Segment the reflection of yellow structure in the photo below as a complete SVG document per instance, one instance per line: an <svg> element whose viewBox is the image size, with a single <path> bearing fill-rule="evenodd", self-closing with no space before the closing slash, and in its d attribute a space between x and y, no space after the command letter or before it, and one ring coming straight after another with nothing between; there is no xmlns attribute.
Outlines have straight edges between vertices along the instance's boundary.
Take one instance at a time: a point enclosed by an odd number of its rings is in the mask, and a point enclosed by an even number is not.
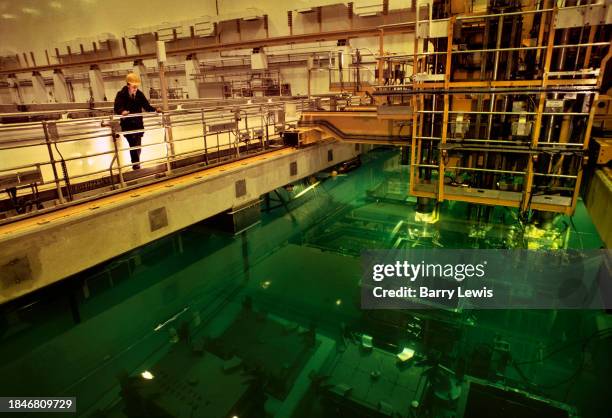
<svg viewBox="0 0 612 418"><path fill-rule="evenodd" d="M435 209L435 210L429 213L424 213L416 211L415 214L415 222L419 222L429 224L433 224L439 221L439 213L438 209Z"/></svg>
<svg viewBox="0 0 612 418"><path fill-rule="evenodd" d="M540 228L534 225L528 225L525 230L524 238L527 242L527 248L534 250L547 248L548 249L556 249L565 248L567 244L567 240L569 232L569 228L565 233L553 228L549 229Z"/></svg>

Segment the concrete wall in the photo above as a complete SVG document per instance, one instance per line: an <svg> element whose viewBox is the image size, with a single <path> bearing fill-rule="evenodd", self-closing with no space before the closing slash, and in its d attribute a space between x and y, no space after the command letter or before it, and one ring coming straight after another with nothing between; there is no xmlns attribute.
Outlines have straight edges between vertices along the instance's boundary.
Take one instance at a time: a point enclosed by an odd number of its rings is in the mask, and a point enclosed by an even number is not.
<svg viewBox="0 0 612 418"><path fill-rule="evenodd" d="M612 197L612 181L605 171L597 169L588 187L585 203L592 220L607 248L612 248L612 217L610 217Z"/></svg>

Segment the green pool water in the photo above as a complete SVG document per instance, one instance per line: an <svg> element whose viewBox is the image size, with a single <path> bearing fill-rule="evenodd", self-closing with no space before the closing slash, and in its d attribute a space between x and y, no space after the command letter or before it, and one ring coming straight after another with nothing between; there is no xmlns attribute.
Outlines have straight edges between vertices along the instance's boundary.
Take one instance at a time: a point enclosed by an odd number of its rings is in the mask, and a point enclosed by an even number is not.
<svg viewBox="0 0 612 418"><path fill-rule="evenodd" d="M237 236L217 230L207 223L197 224L82 273L36 295L2 307L0 322L0 396L77 396L78 416L129 416L119 384L127 377L153 368L180 344L203 342L209 351L231 349L246 363L256 363L282 378L265 386L265 415L294 417L335 416L320 400L312 377L325 370L355 370L346 380L357 388L359 379L365 382L381 377L358 374L359 355L350 356L352 345L364 334L372 336L377 355L396 354L407 345L453 370L457 376L472 375L575 407L582 417L611 417L608 401L612 343L608 335L596 332L612 325L611 316L599 311L501 310L452 312L441 310L413 311L367 311L360 309L360 251L370 249L413 248L558 248L597 249L603 245L581 201L573 218L560 216L536 228L519 223L516 211L500 207L484 209L457 202L444 202L434 214L417 212L416 199L408 197L408 167L401 165L398 151L377 148L363 156L360 168L336 176L326 173L296 183L291 191L280 189L262 204L261 222ZM481 364L491 354L490 347L501 342L509 350L503 375L494 375ZM402 409L403 385L389 383L395 392L381 393L389 405ZM443 408L414 408L414 416L446 416ZM189 370L189 350L167 363ZM303 347L298 338L315 335L313 344ZM202 404L193 416L210 416ZM204 365L196 370L204 380L208 373Z"/></svg>

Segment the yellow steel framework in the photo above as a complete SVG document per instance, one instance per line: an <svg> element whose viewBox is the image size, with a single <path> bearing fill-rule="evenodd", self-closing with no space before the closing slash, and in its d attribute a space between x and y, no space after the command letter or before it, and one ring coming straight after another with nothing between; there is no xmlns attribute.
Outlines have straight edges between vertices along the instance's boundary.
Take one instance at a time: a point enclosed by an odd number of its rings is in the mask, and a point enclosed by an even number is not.
<svg viewBox="0 0 612 418"><path fill-rule="evenodd" d="M602 82L605 66L611 55L610 42L594 42L598 29L603 31L604 21L588 26L588 42L579 44L555 43L559 31L563 31L562 41L567 42L567 28L559 29L559 7L550 8L484 15L468 15L452 16L441 21L447 22L446 45L442 45L440 38L420 37L419 20L416 24L413 58L412 95L412 125L410 193L416 196L444 200L457 200L482 204L491 204L517 207L523 211L534 209L572 214L578 198L589 141L599 95L597 91ZM501 89L515 90L515 97L533 91L535 98L536 112L531 112L532 124L529 147L515 159L514 166L523 169L494 170L475 162L483 155L471 154L466 167L452 167L447 164L454 149L446 146L453 117L460 113L467 115L477 112L479 121L483 102L490 102L489 124L493 113L508 115L516 112L495 112L501 102L495 91ZM458 21L476 27L487 28L492 20L497 20L497 48L473 51L481 54L496 53L493 80L459 80L462 70L453 66L458 55L471 53L455 42ZM474 190L445 186L444 177L450 170L457 172L466 170L519 175L525 180L519 194L484 187ZM540 22L536 44L525 48L500 48L501 38L509 35L501 33L505 20L534 14L540 14ZM513 79L497 80L499 54L525 55L528 50L536 51L534 66L543 59L541 70L533 73L537 77L521 80ZM584 111L577 114L562 112L558 115L545 110L551 94L548 89L552 87L559 91L571 91L584 86L595 87L586 93ZM573 180L571 195L564 198L555 194L534 200L534 180L535 176L549 176ZM550 71L554 55L564 54L567 49L585 51L580 71ZM563 113L567 114L557 140L541 142L543 125L547 118L561 117ZM550 161L557 160L559 167L566 167L570 172L552 171L536 172L535 164L544 152L551 155ZM568 144L569 116L586 119L580 141ZM437 77L422 77L433 74L426 58L434 55L442 56L445 62L442 74L432 71ZM435 117L442 119L440 135L423 136L425 125ZM427 162L423 158L424 147L437 140L439 152ZM595 64L598 68L590 72L595 48L600 58ZM480 141L485 143L478 149L487 155L491 141ZM443 96L442 111L437 111L436 96ZM427 51L428 43L437 42L436 51ZM575 158L576 163L563 165L563 158ZM466 107L461 93L466 92L470 99ZM584 13L584 9L576 7L574 13ZM487 140L491 137L489 125L487 129ZM384 87L385 91L392 92L392 88ZM423 178L424 172L429 174L427 179ZM427 111L433 116L426 119ZM467 139L460 144L471 143ZM580 53L575 53L577 62ZM437 174L437 181L431 174ZM549 118L548 125L554 124Z"/></svg>
<svg viewBox="0 0 612 418"><path fill-rule="evenodd" d="M412 55L389 56L384 54L384 29L380 30L377 69L378 84L370 107L362 106L358 109L305 112L300 123L302 127L319 131L323 137L333 137L345 141L397 145L410 148L410 193L416 197L514 207L525 213L531 209L569 214L574 212L579 195L588 148L607 63L612 55L609 32L612 15L604 4L596 4L559 7L546 0L536 9L528 1L492 1L486 14L452 14L454 2L420 0L416 4L416 21L411 23L415 33ZM418 20L423 7L427 8L429 19ZM397 69L412 65L411 77ZM459 175L471 177L469 182L455 181ZM434 13L447 17L433 19Z"/></svg>

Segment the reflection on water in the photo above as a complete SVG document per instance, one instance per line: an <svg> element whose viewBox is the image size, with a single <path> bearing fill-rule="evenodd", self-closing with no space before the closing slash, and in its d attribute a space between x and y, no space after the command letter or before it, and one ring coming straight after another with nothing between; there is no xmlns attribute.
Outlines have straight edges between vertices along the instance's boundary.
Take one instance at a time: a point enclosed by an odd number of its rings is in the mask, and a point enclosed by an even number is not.
<svg viewBox="0 0 612 418"><path fill-rule="evenodd" d="M503 207L483 208L447 201L438 208L408 196L408 171L395 151L378 149L364 156L361 168L345 173L323 174L277 191L262 203L262 223L235 237L199 224L92 269L17 304L4 306L0 322L2 362L0 392L4 396L76 396L79 416L140 417L144 416L263 417L371 417L388 416L449 417L458 410L470 417L491 407L500 416L567 416L572 406L586 417L607 416L605 380L610 372L610 317L596 311L375 311L359 309L360 252L365 249L425 248L599 248L602 244L581 202L573 219L562 216L521 224L515 211ZM395 355L415 351L410 361Z"/></svg>

